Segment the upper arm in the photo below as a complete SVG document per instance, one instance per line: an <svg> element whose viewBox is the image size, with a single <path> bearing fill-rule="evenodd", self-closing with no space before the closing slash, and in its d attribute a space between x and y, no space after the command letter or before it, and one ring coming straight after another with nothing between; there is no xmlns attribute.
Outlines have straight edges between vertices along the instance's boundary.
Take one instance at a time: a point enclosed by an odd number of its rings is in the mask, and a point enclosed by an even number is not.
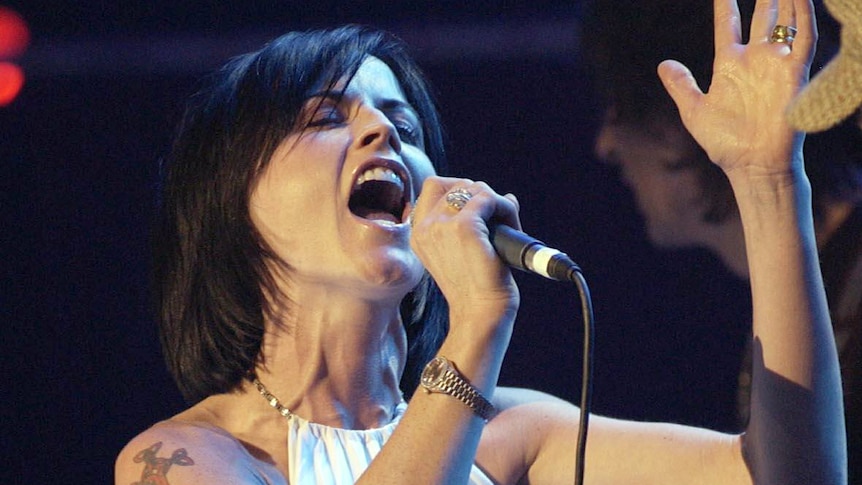
<svg viewBox="0 0 862 485"><path fill-rule="evenodd" d="M702 485L752 484L752 480L742 455L739 436L698 428L666 423L649 423L625 421L596 416L591 418L587 444L586 476L593 475L597 480L592 483L684 484L688 483ZM565 454L565 442L571 440L576 430L567 429L560 435L551 437L546 461L551 462L558 458L554 454Z"/></svg>
<svg viewBox="0 0 862 485"><path fill-rule="evenodd" d="M742 457L739 437L702 429L663 423L645 423L624 421L592 415L589 424L586 452L585 481L590 484L618 483L661 484L667 483L728 484L751 484L751 479ZM504 390L501 394L502 409L498 417L489 423L477 456L480 466L486 467L498 483L514 483L569 484L574 479L579 416L579 409L568 402L540 393L518 390Z"/></svg>
<svg viewBox="0 0 862 485"><path fill-rule="evenodd" d="M147 483L149 478L176 485L193 482L196 470L192 469L202 467L201 458L195 447L176 433L168 432L157 427L142 433L130 441L119 454L115 463L115 485L129 485L140 482Z"/></svg>
<svg viewBox="0 0 862 485"><path fill-rule="evenodd" d="M233 440L207 429L174 423L163 423L148 429L131 440L123 449L118 456L115 463L115 485L130 485L138 483L163 483L173 485L188 485L204 483L262 483L255 478L247 457L238 450Z"/></svg>

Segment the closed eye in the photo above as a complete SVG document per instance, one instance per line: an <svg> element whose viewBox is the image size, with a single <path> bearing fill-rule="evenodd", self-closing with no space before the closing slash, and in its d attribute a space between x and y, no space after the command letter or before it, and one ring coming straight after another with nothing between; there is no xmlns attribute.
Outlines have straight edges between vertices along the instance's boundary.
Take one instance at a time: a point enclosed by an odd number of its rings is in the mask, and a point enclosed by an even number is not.
<svg viewBox="0 0 862 485"><path fill-rule="evenodd" d="M343 96L343 92L339 91L323 91L309 96L306 100L302 109L298 125L302 129L327 127L327 126L340 124L346 122L346 115L340 107Z"/></svg>
<svg viewBox="0 0 862 485"><path fill-rule="evenodd" d="M320 103L314 103L313 110L308 117L308 120L305 124L306 127L321 127L329 125L343 123L346 119L344 115L338 108L338 106L330 102L327 102L326 98L321 98Z"/></svg>
<svg viewBox="0 0 862 485"><path fill-rule="evenodd" d="M421 135L421 130L411 123L401 120L393 120L393 124L397 130L398 134L402 141L414 145L420 145L422 140Z"/></svg>
<svg viewBox="0 0 862 485"><path fill-rule="evenodd" d="M345 111L347 108L343 102L345 93L340 91L330 91L310 96L304 108L305 114L301 125L305 128L323 128L339 126L348 121L348 115ZM395 129L401 141L422 148L424 145L424 134L415 112L409 104L399 100L384 100L379 106Z"/></svg>

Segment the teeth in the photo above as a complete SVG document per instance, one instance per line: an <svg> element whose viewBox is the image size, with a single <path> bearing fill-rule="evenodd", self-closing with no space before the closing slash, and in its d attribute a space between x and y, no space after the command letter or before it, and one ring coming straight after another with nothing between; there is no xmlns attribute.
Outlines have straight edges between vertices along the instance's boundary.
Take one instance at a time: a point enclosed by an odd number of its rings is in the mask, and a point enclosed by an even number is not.
<svg viewBox="0 0 862 485"><path fill-rule="evenodd" d="M404 184L400 177L393 171L384 167L375 167L367 170L359 176L356 182L356 187L368 181L385 181L393 183L399 186L403 191L404 187Z"/></svg>

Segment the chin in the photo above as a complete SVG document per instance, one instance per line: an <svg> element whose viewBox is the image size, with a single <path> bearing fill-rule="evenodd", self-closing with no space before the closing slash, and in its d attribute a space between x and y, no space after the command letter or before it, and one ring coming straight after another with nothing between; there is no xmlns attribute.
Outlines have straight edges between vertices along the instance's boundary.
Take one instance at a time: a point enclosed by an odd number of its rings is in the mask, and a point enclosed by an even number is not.
<svg viewBox="0 0 862 485"><path fill-rule="evenodd" d="M652 245L659 248L668 249L676 249L689 247L693 245L693 242L684 237L678 232L664 228L648 227L647 236Z"/></svg>
<svg viewBox="0 0 862 485"><path fill-rule="evenodd" d="M405 294L415 288L419 283L425 271L418 259L411 253L395 257L391 254L383 258L374 258L366 268L367 281L375 286L387 289L398 289Z"/></svg>

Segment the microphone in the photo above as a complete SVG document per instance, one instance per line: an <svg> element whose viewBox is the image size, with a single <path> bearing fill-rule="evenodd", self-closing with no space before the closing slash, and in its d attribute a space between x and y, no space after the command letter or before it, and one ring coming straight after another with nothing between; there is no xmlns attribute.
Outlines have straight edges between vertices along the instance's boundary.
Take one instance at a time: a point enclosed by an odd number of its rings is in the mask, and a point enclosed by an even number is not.
<svg viewBox="0 0 862 485"><path fill-rule="evenodd" d="M575 272L580 273L581 269L565 253L547 246L540 241L524 233L504 224L489 224L489 240L502 260L511 267L524 271L534 273L555 281L575 281Z"/></svg>

